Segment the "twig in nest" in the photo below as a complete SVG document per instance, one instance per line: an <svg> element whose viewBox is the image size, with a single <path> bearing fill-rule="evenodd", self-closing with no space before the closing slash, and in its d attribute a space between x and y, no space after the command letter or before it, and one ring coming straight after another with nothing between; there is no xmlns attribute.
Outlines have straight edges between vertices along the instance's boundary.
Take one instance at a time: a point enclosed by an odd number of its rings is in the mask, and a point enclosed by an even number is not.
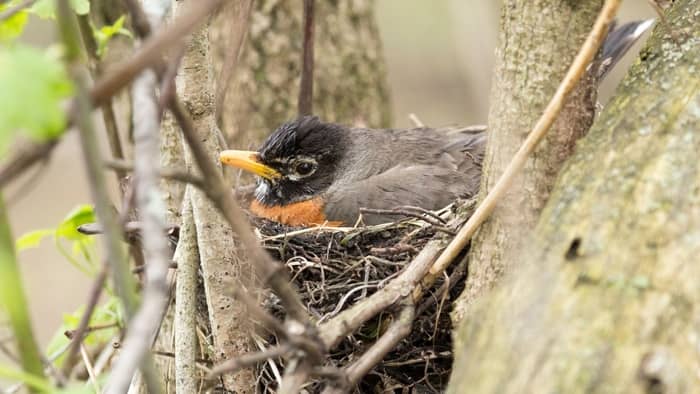
<svg viewBox="0 0 700 394"><path fill-rule="evenodd" d="M413 123L415 127L421 127L419 128L425 127L424 123L421 121L415 113L411 113L408 115L409 121L410 119Z"/></svg>
<svg viewBox="0 0 700 394"><path fill-rule="evenodd" d="M389 327L385 333L355 362L345 368L345 378L339 381L339 387L328 386L322 393L329 394L343 393L358 383L361 379L364 376L381 361L388 352L395 348L397 344L411 332L413 321L415 317L415 307L410 296L405 298L401 303L401 308L396 319Z"/></svg>
<svg viewBox="0 0 700 394"><path fill-rule="evenodd" d="M212 368L206 379L213 379L220 375L227 373L233 373L241 369L247 368L256 365L261 362L266 360L280 357L292 350L292 346L288 344L282 344L267 349L263 351L243 355L223 362Z"/></svg>
<svg viewBox="0 0 700 394"><path fill-rule="evenodd" d="M426 222L432 225L437 230L454 236L456 233L443 225L445 221L437 215L431 212L418 207L408 206L403 206L392 209L384 209L360 208L360 213L366 214L364 213L384 215L405 216L412 217Z"/></svg>

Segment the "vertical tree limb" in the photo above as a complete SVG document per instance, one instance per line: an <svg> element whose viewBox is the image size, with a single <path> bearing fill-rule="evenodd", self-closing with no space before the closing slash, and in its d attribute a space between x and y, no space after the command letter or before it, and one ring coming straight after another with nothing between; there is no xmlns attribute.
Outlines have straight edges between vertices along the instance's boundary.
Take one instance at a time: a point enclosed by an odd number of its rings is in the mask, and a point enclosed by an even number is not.
<svg viewBox="0 0 700 394"><path fill-rule="evenodd" d="M314 4L315 0L303 0L303 32L302 67L298 103L298 115L309 115L313 113L312 105L313 95L314 56L314 37L315 33L314 18Z"/></svg>
<svg viewBox="0 0 700 394"><path fill-rule="evenodd" d="M124 392L120 389L130 386L131 378L144 357L148 354L159 329L162 317L167 307L170 297L170 287L168 281L169 259L170 251L166 236L165 207L162 202L158 186L160 169L159 160L159 121L160 115L155 95L156 75L150 70L145 70L133 83L134 123L134 182L136 190L136 204L142 224L141 234L145 260L146 280L141 307L127 327L127 333L119 356L112 370L110 391L114 393ZM150 393L163 391L159 379L151 380L145 376L148 389ZM126 386L118 383L125 382Z"/></svg>
<svg viewBox="0 0 700 394"><path fill-rule="evenodd" d="M189 192L186 192L179 240L174 259L178 265L178 270L176 286L176 296L174 330L176 339L175 344L175 374L176 392L184 394L197 392L199 383L196 374L195 362L197 350L196 319L196 311L197 273L199 265L199 256L196 229L193 217L193 210Z"/></svg>
<svg viewBox="0 0 700 394"><path fill-rule="evenodd" d="M191 190L190 194L200 259L214 346L217 352L214 359L222 361L254 349L250 337L252 327L246 318L242 307L231 298L229 288L232 279L251 282L252 269L243 256L240 245L233 233L231 228L214 203L201 190ZM182 72L177 79L177 89L192 117L193 132L203 145L207 158L201 158L212 164L211 171L220 173L221 169L217 159L220 150L214 114L213 87L211 60L209 56L208 27L205 25L194 33L187 45L182 62ZM234 376L230 375L223 377L227 389L242 393L253 392L255 377L252 369L246 369ZM193 170L197 169L199 161L194 158L190 149L185 148L185 158L188 165ZM208 169L202 169L204 178L220 175L208 173ZM176 7L176 14L183 11L179 3Z"/></svg>
<svg viewBox="0 0 700 394"><path fill-rule="evenodd" d="M599 19L591 35L586 38L600 10L600 0L590 0L579 2L522 2L513 0L503 4L502 28L491 99L492 104L489 116L489 139L484 160L480 206L457 238L461 239L472 224L486 219L486 209L494 211L476 235L470 253L469 274L466 288L458 301L454 319L459 320L469 304L484 291L490 288L507 268L504 263L511 253L517 254L530 229L532 229L564 161L571 153L576 142L589 128L595 112L595 73L584 71L595 55L605 36L610 21L615 14L617 2L606 2L605 20ZM465 241L448 247L447 252L453 255L465 245L468 237L464 237ZM585 40L588 51L577 53ZM543 110L550 113L555 116L539 117ZM572 72L580 73L574 78L570 78ZM553 129L545 135L550 125ZM564 79L566 84L558 85Z"/></svg>

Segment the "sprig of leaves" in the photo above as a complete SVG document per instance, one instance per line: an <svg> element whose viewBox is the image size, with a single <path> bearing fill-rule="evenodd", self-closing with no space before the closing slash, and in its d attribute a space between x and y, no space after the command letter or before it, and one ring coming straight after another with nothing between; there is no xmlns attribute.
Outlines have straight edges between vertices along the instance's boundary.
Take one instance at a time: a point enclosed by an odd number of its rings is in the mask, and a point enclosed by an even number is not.
<svg viewBox="0 0 700 394"><path fill-rule="evenodd" d="M94 257L94 248L95 242L93 237L78 232L77 229L80 225L97 221L95 215L92 205L79 205L66 215L62 222L55 228L40 229L28 232L19 237L16 242L16 249L20 251L38 246L42 240L48 237L53 237L57 248L70 263L87 275L91 276L95 275L97 263ZM64 242L68 242L71 246L71 250L69 253L63 245Z"/></svg>

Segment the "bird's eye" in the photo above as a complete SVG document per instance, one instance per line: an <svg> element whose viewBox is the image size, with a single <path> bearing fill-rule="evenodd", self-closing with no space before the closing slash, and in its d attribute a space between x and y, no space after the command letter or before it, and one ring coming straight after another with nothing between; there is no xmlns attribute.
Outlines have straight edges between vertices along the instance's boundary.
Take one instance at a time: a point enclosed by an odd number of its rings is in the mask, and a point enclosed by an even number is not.
<svg viewBox="0 0 700 394"><path fill-rule="evenodd" d="M314 169L314 165L309 162L304 161L297 163L295 167L295 171L298 175L303 176L309 175Z"/></svg>

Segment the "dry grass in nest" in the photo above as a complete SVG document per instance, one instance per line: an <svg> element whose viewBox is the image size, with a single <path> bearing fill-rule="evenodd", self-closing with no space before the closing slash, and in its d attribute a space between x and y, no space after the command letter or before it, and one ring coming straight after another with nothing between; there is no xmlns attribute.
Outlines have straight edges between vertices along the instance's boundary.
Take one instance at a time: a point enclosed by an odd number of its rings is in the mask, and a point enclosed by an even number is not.
<svg viewBox="0 0 700 394"><path fill-rule="evenodd" d="M356 228L327 228L293 229L258 219L253 221L259 231L263 246L276 258L285 263L291 274L292 279L310 313L320 322L327 321L356 302L370 295L396 277L399 273L437 232L448 230L433 219L429 223L416 217L392 223ZM356 392L442 392L446 386L452 363L450 310L451 300L457 296L463 287L463 278L466 270L464 262L452 270L440 280L417 308L412 332L369 373L357 387ZM388 310L372 320L332 350L328 364L342 368L357 359L379 336L392 320L392 310ZM259 380L261 392L274 392L284 367L283 360L272 360L260 368ZM275 296L269 296L265 306L280 318L285 314ZM444 224L456 215L451 206L437 212ZM259 346L266 347L276 343L276 338L259 338ZM305 388L310 392L318 392L322 388L319 383Z"/></svg>

